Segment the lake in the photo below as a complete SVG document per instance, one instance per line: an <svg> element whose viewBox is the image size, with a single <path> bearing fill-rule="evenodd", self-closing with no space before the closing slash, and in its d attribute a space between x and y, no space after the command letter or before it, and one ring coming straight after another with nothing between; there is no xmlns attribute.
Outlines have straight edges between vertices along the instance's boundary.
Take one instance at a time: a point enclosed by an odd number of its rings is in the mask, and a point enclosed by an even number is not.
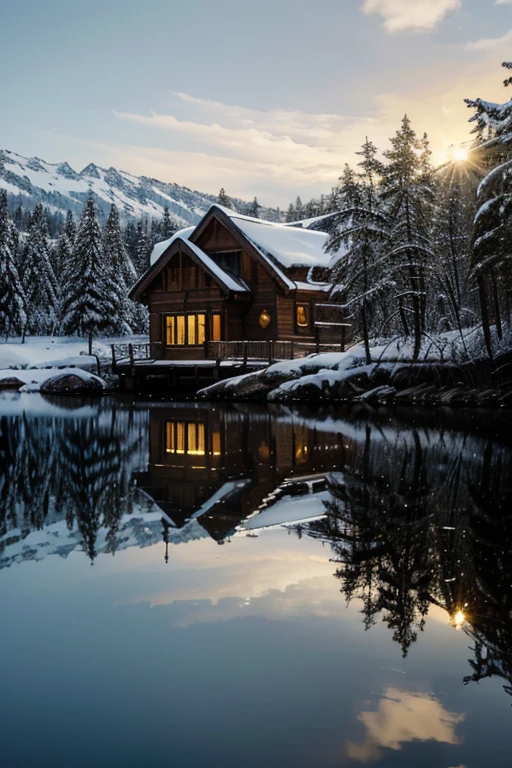
<svg viewBox="0 0 512 768"><path fill-rule="evenodd" d="M114 400L86 401L6 394L0 397L0 652L2 663L0 707L0 763L3 768L81 766L277 767L378 766L382 768L505 768L512 760L512 412L508 411L389 410L261 407Z"/></svg>

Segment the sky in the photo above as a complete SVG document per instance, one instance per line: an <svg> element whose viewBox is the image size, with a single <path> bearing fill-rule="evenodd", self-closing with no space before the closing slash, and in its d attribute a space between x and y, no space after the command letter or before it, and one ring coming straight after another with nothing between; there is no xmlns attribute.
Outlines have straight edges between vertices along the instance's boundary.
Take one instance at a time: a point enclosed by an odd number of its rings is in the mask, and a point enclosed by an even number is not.
<svg viewBox="0 0 512 768"><path fill-rule="evenodd" d="M44 0L0 0L0 115L0 147L55 163L66 160L78 171L91 162L217 194L221 186L232 196L258 197L262 204L285 206L299 194L303 199L329 192L347 162L356 164L356 152L367 136L384 150L406 112L418 133L429 133L436 162L445 160L450 147L471 140L465 97L504 102L502 60L512 60L512 0L197 0Z"/></svg>

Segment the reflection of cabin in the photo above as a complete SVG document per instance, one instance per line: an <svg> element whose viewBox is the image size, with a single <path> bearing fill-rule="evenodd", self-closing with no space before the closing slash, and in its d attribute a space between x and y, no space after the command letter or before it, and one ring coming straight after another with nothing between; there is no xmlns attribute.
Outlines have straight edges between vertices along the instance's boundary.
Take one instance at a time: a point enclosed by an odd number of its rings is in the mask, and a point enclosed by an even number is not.
<svg viewBox="0 0 512 768"><path fill-rule="evenodd" d="M137 474L137 485L158 504L171 525L180 528L190 519L197 519L213 538L221 540L231 533L239 523L268 501L268 497L289 478L307 477L324 472L338 471L351 461L352 446L342 435L310 429L302 423L289 420L280 422L263 410L244 413L234 409L223 410L217 407L180 405L179 408L166 407L151 410L149 467L146 472Z"/></svg>
<svg viewBox="0 0 512 768"><path fill-rule="evenodd" d="M340 306L329 299L330 284L326 280L331 257L324 249L328 235L321 232L253 219L214 205L197 226L179 232L170 239L155 246L151 259L152 265L132 289L130 297L149 306L151 359L205 359L216 343L230 341L345 344L345 329Z"/></svg>

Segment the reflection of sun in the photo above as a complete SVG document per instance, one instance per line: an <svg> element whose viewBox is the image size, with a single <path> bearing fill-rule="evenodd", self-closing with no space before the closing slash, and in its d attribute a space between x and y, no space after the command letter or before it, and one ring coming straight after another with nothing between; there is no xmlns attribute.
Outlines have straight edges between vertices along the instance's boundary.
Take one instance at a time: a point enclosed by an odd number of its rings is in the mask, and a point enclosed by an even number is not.
<svg viewBox="0 0 512 768"><path fill-rule="evenodd" d="M465 616L463 612L464 611L459 610L455 615L453 621L454 621L454 625L456 629L461 629L465 621Z"/></svg>

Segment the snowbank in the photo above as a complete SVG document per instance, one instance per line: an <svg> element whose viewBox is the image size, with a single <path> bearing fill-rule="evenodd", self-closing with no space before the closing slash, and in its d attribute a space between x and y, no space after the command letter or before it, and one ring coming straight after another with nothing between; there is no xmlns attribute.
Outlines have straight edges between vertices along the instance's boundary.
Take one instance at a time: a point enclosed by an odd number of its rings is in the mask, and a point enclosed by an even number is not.
<svg viewBox="0 0 512 768"><path fill-rule="evenodd" d="M426 339L419 362L413 364L411 344L400 339L372 345L372 363L366 366L363 347L359 344L346 352L314 355L307 358L279 362L260 371L219 382L199 392L198 397L205 400L226 400L281 403L294 402L357 402L375 405L394 403L407 404L512 406L512 393L509 382L512 378L512 353L503 355L492 362L487 359L457 363L459 351L454 333L434 339Z"/></svg>
<svg viewBox="0 0 512 768"><path fill-rule="evenodd" d="M96 366L96 358L88 356L88 342L84 339L73 337L60 337L40 336L36 337L27 337L23 345L20 338L13 338L4 343L0 343L0 370L11 368L16 369L29 367L73 365L88 369ZM110 343L144 343L148 341L148 336L126 336L111 338L99 338L93 340L93 354L104 360L111 360Z"/></svg>
<svg viewBox="0 0 512 768"><path fill-rule="evenodd" d="M72 377L77 380L75 389L79 389L80 385L79 381L83 383L83 389L88 389L103 390L107 387L105 381L97 376L78 368L65 368L26 369L14 371L10 369L6 370L0 370L0 391L2 388L2 382L15 379L24 384L18 388L21 393L38 392L50 382L66 377ZM71 391L69 388L61 391Z"/></svg>

